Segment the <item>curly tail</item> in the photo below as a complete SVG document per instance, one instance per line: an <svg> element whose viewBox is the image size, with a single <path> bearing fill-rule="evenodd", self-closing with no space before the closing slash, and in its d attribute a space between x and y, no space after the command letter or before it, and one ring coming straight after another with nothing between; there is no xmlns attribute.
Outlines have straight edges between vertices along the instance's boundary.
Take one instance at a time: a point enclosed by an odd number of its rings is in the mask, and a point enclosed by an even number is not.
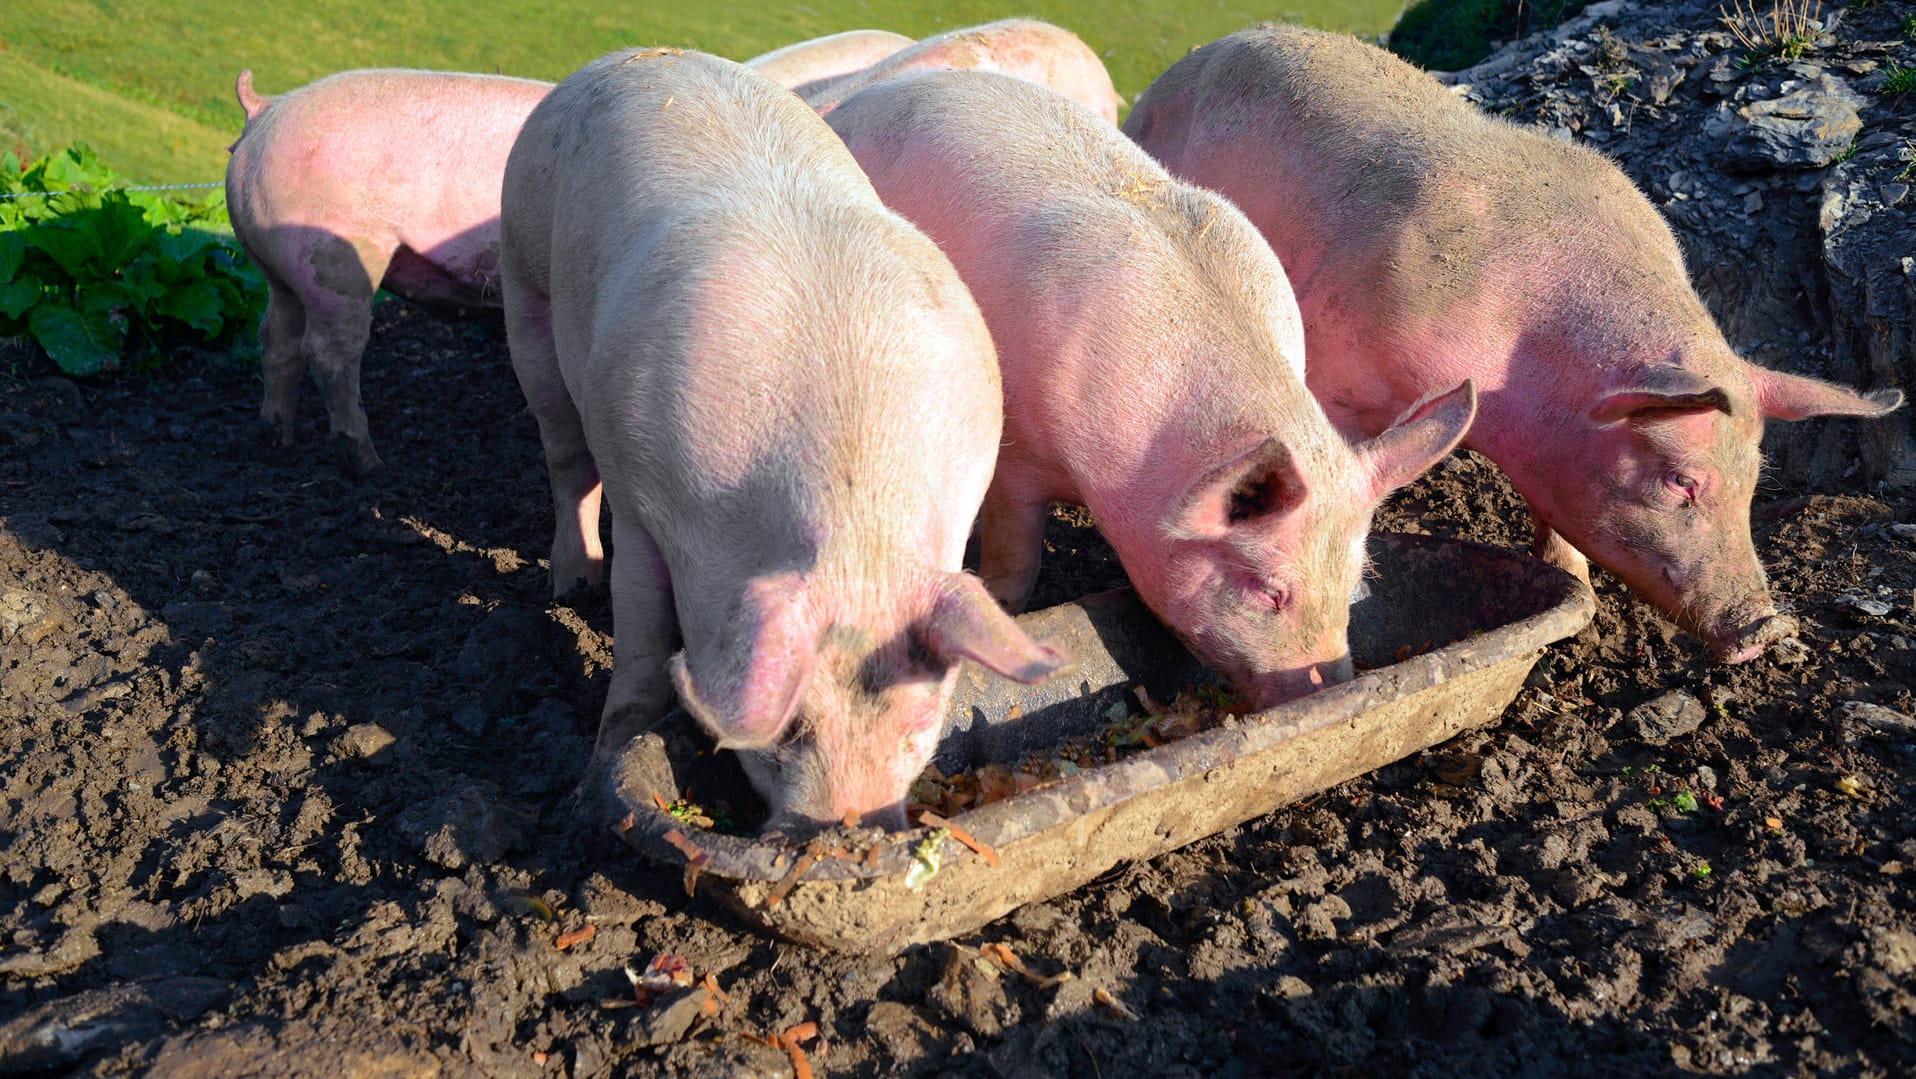
<svg viewBox="0 0 1916 1079"><path fill-rule="evenodd" d="M235 86L236 95L248 121L252 120L268 104L268 99L255 93L252 83L252 72L248 69L243 69L238 75Z"/></svg>

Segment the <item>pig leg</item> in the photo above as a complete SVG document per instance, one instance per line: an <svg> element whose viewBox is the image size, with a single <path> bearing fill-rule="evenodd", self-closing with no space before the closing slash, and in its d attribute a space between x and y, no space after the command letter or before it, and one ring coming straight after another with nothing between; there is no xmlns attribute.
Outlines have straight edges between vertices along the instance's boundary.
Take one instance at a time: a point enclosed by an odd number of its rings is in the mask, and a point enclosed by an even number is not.
<svg viewBox="0 0 1916 1079"><path fill-rule="evenodd" d="M289 447L294 441L294 429L302 368L302 342L305 326L304 306L296 293L274 273L267 271L268 301L258 330L265 390L261 410L262 421L272 429L280 445Z"/></svg>
<svg viewBox="0 0 1916 1079"><path fill-rule="evenodd" d="M374 450L360 396L361 362L370 334L373 300L377 284L383 277L392 252L330 236L315 245L310 256L311 288L304 290L306 322L301 340L302 356L324 400L340 468L352 475L364 475L382 466Z"/></svg>
<svg viewBox="0 0 1916 1079"><path fill-rule="evenodd" d="M677 644L677 625L669 573L658 547L644 528L623 520L614 512L613 543L617 553L610 570L614 633L614 665L594 752L595 759L609 763L628 742L668 711L675 693L666 665Z"/></svg>
<svg viewBox="0 0 1916 1079"><path fill-rule="evenodd" d="M1002 460L999 475L994 478L982 505L979 528L980 548L980 575L992 596L1013 613L1024 610L1038 575L1043 549L1043 530L1049 500L1025 490L1006 474Z"/></svg>
<svg viewBox="0 0 1916 1079"><path fill-rule="evenodd" d="M1533 504L1530 511L1535 527L1532 550L1534 556L1571 574L1580 580L1587 588L1591 588L1588 562L1584 555L1545 523Z"/></svg>
<svg viewBox="0 0 1916 1079"><path fill-rule="evenodd" d="M555 513L555 531L550 553L550 576L554 598L564 595L580 580L594 586L602 580L604 559L599 533L601 486L598 470L587 446L582 421L563 382L550 327L548 298L520 288L506 310L509 351L518 381L539 426Z"/></svg>

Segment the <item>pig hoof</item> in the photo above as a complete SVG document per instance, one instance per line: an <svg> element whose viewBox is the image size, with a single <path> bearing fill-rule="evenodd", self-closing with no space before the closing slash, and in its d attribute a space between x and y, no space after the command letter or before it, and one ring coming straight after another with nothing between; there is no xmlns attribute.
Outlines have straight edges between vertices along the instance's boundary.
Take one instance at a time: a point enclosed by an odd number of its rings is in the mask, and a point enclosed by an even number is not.
<svg viewBox="0 0 1916 1079"><path fill-rule="evenodd" d="M334 439L336 460L341 471L355 478L366 476L384 467L368 439L356 440L346 435L335 435Z"/></svg>
<svg viewBox="0 0 1916 1079"><path fill-rule="evenodd" d="M1795 636L1798 628L1794 620L1782 615L1768 615L1746 624L1729 637L1711 642L1712 657L1721 664L1738 664L1752 660L1763 654L1771 644Z"/></svg>
<svg viewBox="0 0 1916 1079"><path fill-rule="evenodd" d="M258 422L259 437L263 440L281 447L290 447L295 443L294 426L291 420L268 413L263 413Z"/></svg>

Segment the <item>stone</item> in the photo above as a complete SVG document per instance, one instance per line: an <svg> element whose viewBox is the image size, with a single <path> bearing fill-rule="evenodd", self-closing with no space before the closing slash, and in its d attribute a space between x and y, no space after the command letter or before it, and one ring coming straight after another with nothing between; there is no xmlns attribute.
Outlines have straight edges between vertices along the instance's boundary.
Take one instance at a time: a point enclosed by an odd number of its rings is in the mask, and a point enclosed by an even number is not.
<svg viewBox="0 0 1916 1079"><path fill-rule="evenodd" d="M1661 745L1695 731L1706 718L1706 708L1697 698L1682 690L1672 690L1638 705L1625 716L1623 728L1643 741L1653 745Z"/></svg>
<svg viewBox="0 0 1916 1079"><path fill-rule="evenodd" d="M335 759L370 759L376 757L395 743L395 737L382 726L372 723L354 724L332 741L329 752Z"/></svg>
<svg viewBox="0 0 1916 1079"><path fill-rule="evenodd" d="M1852 700L1843 703L1842 707L1846 715L1875 729L1888 733L1906 736L1916 735L1916 719L1893 709L1867 702Z"/></svg>
<svg viewBox="0 0 1916 1079"><path fill-rule="evenodd" d="M1725 149L1730 162L1751 170L1821 168L1849 150L1862 129L1855 94L1834 76L1822 75L1798 89L1772 99L1745 104L1734 113L1740 122Z"/></svg>

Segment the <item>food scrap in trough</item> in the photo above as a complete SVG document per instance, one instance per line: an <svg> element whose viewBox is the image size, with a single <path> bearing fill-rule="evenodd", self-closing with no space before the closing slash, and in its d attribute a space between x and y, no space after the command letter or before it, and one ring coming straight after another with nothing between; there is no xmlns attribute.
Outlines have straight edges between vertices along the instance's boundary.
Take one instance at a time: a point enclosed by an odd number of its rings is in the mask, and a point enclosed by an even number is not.
<svg viewBox="0 0 1916 1079"><path fill-rule="evenodd" d="M990 763L948 776L930 765L912 785L908 810L914 815L927 811L946 818L1069 778L1083 770L1114 762L1127 755L1208 730L1242 713L1241 706L1220 686L1202 686L1180 692L1168 706L1156 702L1142 685L1134 691L1143 710L1135 713L1121 700L1105 711L1107 726L1097 734L1067 740L1049 751L1029 754L1014 764Z"/></svg>

